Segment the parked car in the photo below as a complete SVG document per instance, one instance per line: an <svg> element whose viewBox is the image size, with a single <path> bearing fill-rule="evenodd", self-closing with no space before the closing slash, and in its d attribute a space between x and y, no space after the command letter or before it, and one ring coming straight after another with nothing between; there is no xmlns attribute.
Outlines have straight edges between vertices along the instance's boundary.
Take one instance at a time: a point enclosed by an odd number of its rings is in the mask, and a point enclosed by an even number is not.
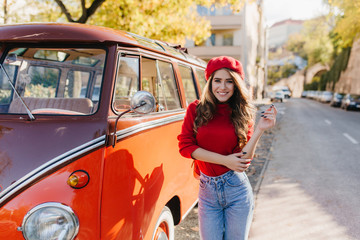
<svg viewBox="0 0 360 240"><path fill-rule="evenodd" d="M284 98L290 98L291 96L291 92L289 88L290 87L284 86L274 86L272 90L274 91L272 92L282 91L284 94Z"/></svg>
<svg viewBox="0 0 360 240"><path fill-rule="evenodd" d="M308 91L303 91L301 95L302 98L306 98L308 93Z"/></svg>
<svg viewBox="0 0 360 240"><path fill-rule="evenodd" d="M284 98L285 100L285 95L283 91L281 90L275 92L271 92L270 99L272 101L278 101L283 102Z"/></svg>
<svg viewBox="0 0 360 240"><path fill-rule="evenodd" d="M285 98L289 99L291 96L291 92L288 88L283 88L285 89L282 89L283 94L284 92L284 98Z"/></svg>
<svg viewBox="0 0 360 240"><path fill-rule="evenodd" d="M307 92L307 98L311 99L315 99L316 93L316 91L312 90L311 90Z"/></svg>
<svg viewBox="0 0 360 240"><path fill-rule="evenodd" d="M342 100L341 107L342 109L349 110L360 110L360 95L352 94L346 94Z"/></svg>
<svg viewBox="0 0 360 240"><path fill-rule="evenodd" d="M188 103L198 99L206 82L204 71L206 63L200 59L168 44L139 36L132 33L106 28L80 24L33 23L0 26L0 232L0 240L75 239L102 239L147 240L174 239L174 225L178 224L197 203L198 182L193 176L190 161L179 154L177 136L180 132Z"/></svg>
<svg viewBox="0 0 360 240"><path fill-rule="evenodd" d="M333 94L332 92L328 91L325 91L321 92L319 99L320 102L324 103L328 103L332 100Z"/></svg>
<svg viewBox="0 0 360 240"><path fill-rule="evenodd" d="M334 93L332 98L330 102L330 106L336 107L340 107L341 105L342 99L344 98L345 94L343 93Z"/></svg>

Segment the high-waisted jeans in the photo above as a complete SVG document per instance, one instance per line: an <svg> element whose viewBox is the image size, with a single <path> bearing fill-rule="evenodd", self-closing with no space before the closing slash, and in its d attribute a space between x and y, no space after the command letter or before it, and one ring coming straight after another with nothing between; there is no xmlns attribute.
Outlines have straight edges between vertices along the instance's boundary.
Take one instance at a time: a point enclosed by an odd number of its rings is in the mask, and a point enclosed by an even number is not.
<svg viewBox="0 0 360 240"><path fill-rule="evenodd" d="M201 240L247 240L252 220L254 206L254 201L252 189L248 178L244 172L240 173L238 172L230 171L222 175L215 177L210 177L201 173L200 180L200 184L198 210L200 233Z"/></svg>

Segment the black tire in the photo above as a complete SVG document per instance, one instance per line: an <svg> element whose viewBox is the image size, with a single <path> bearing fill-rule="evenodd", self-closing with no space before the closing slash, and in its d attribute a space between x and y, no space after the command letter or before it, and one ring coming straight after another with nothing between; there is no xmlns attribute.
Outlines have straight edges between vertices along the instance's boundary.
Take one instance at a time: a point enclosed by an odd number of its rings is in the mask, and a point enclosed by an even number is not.
<svg viewBox="0 0 360 240"><path fill-rule="evenodd" d="M165 206L162 211L158 219L154 230L152 239L155 240L174 240L174 222L172 214L169 208Z"/></svg>

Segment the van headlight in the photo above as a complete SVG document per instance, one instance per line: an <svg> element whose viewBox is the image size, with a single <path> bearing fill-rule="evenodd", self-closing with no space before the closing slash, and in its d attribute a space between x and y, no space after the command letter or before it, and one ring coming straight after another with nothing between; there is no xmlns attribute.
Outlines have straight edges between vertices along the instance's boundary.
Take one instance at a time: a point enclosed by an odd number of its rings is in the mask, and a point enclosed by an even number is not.
<svg viewBox="0 0 360 240"><path fill-rule="evenodd" d="M23 235L26 240L38 240L43 239L50 240L61 239L72 240L77 235L79 228L79 222L77 217L70 207L64 205L59 203L51 202L47 202L39 205L30 210L25 216L23 220L22 227L18 229L23 232Z"/></svg>

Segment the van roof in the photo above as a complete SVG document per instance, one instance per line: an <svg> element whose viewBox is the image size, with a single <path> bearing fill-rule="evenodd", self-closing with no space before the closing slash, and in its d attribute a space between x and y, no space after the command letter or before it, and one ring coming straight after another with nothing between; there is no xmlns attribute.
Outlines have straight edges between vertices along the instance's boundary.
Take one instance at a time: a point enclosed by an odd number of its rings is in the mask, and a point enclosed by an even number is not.
<svg viewBox="0 0 360 240"><path fill-rule="evenodd" d="M57 42L68 43L72 42L85 43L120 43L125 46L138 46L142 48L151 50L163 53L192 62L192 63L205 66L206 62L179 49L179 46L174 47L167 43L139 36L135 34L124 31L103 27L91 25L75 23L27 23L25 24L0 25L0 42L10 42L8 41L19 43L24 42L31 43L48 42L46 43Z"/></svg>

